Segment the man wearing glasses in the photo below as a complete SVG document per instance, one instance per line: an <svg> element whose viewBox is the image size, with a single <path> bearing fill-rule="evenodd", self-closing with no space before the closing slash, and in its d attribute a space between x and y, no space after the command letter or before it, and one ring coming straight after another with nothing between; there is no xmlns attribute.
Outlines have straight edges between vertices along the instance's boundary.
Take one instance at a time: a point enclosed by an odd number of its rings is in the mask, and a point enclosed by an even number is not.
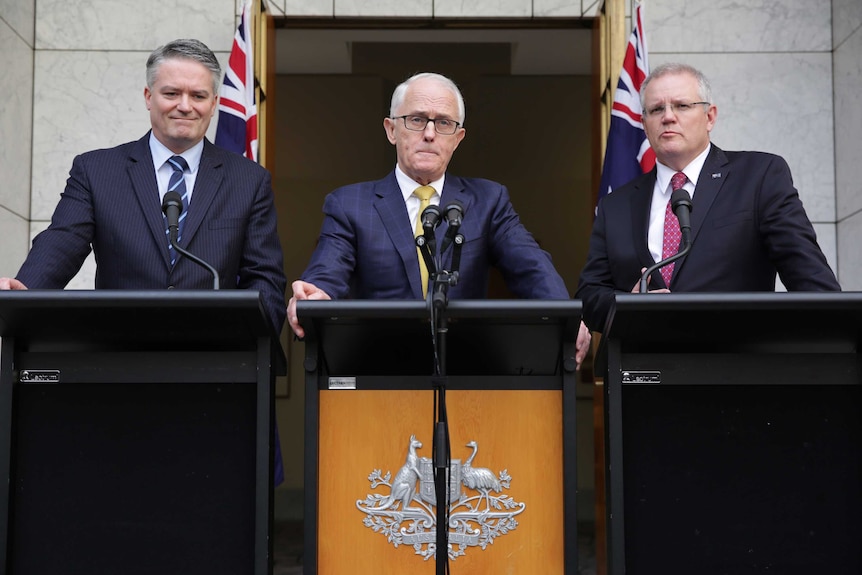
<svg viewBox="0 0 862 575"><path fill-rule="evenodd" d="M655 169L612 192L600 201L592 232L588 257L580 278L576 296L584 301L584 320L593 331L602 331L616 291L638 292L642 271L678 251L679 237L669 250L670 237L666 238L665 221L669 220L668 231L678 233L679 225L667 209L672 190L681 187L691 195L691 252L674 263L672 269L657 270L649 278L650 292L748 292L775 291L776 273L789 291L840 291L839 285L816 240L815 233L795 189L788 164L779 156L757 152L725 152L710 142L709 135L718 117L707 78L693 66L672 63L657 67L642 84L640 96L646 135L658 161Z"/></svg>
<svg viewBox="0 0 862 575"><path fill-rule="evenodd" d="M293 294L288 307L288 322L299 337L305 336L295 312L297 299L424 299L428 284L420 265L414 238L418 216L429 203L443 208L457 200L463 207L463 220L460 230L464 237L459 268L460 279L448 292L451 299L479 299L487 296L490 266L499 268L509 289L520 298L569 299L567 288L548 255L523 226L510 201L506 186L488 180L459 177L445 173L452 155L465 136L465 106L459 89L448 77L421 72L396 87L391 100L390 115L382 120L387 138L395 146L397 162L394 171L381 180L350 185L335 190L326 197L323 210L325 217L317 246L301 279L292 284ZM589 334L583 324L576 357L579 364L588 349ZM450 269L453 248L442 253L444 269ZM423 192L431 196L421 200Z"/></svg>

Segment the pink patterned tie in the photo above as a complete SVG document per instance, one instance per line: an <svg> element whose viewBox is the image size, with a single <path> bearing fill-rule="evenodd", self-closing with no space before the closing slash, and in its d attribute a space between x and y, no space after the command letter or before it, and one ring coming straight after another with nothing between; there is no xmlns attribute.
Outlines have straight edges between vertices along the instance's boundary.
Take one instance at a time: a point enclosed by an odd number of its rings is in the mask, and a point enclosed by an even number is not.
<svg viewBox="0 0 862 575"><path fill-rule="evenodd" d="M663 239L662 260L674 255L678 252L681 236L678 220L672 209L671 201L668 201L666 208ZM671 179L671 184L672 192L682 188L688 179L685 174L681 172L676 172ZM661 273L667 287L669 288L675 263L672 263L661 268Z"/></svg>

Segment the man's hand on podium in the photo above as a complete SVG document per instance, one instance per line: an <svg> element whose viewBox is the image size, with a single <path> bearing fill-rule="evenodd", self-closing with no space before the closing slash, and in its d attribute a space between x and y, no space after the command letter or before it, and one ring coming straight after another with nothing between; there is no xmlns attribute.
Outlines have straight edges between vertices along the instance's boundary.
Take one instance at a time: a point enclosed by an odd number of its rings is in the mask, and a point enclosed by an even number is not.
<svg viewBox="0 0 862 575"><path fill-rule="evenodd" d="M576 369L580 369L583 361L590 347L591 333L582 320L580 324L578 336L576 342Z"/></svg>
<svg viewBox="0 0 862 575"><path fill-rule="evenodd" d="M670 289L664 288L653 290L648 290L648 293L671 293ZM631 293L640 293L640 281L636 282L631 291ZM642 266L641 271L641 275L645 272L647 268ZM651 276L646 280L648 285L651 281Z"/></svg>
<svg viewBox="0 0 862 575"><path fill-rule="evenodd" d="M292 282L293 296L290 298L287 309L287 319L290 326L298 338L303 338L305 333L299 322L296 312L296 302L299 300L330 300L331 298L328 294L313 284L299 280Z"/></svg>
<svg viewBox="0 0 862 575"><path fill-rule="evenodd" d="M0 280L0 290L26 290L28 289L23 283L16 279L12 278L2 277Z"/></svg>

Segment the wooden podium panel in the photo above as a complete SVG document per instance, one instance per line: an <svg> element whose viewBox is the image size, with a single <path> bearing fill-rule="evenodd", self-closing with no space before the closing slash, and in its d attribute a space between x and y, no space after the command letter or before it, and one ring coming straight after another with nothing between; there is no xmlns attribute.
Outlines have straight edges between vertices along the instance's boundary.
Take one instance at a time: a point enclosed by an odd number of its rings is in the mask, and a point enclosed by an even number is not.
<svg viewBox="0 0 862 575"><path fill-rule="evenodd" d="M417 390L329 390L320 393L320 446L318 506L319 512L318 574L339 575L350 573L376 573L381 575L434 574L434 560L417 556L411 545L392 546L386 536L363 524L366 514L355 505L370 493L389 494L387 485L372 490L367 476L375 469L395 475L404 463L411 434L423 444L416 454L430 459L433 427L433 392ZM564 545L562 430L562 392L549 390L454 390L447 393L452 459L464 462L473 450L465 446L470 440L478 443L478 452L472 466L488 468L496 474L505 469L512 478L510 488L502 493L527 506L516 518L517 528L495 539L484 551L478 545L465 548L465 554L449 562L452 575L480 573L533 573L540 564L542 573L563 573Z"/></svg>
<svg viewBox="0 0 862 575"><path fill-rule="evenodd" d="M487 301L450 302L445 346L434 347L425 301L301 301L296 308L306 330L305 543L304 574L311 575L435 573L437 511L432 460L436 407L434 384L445 386L452 466L449 527L450 573L577 574L575 370L575 346L580 316L579 301ZM482 491L469 478L481 473L497 489ZM433 377L435 357L444 356L445 377ZM400 471L404 496L393 502ZM420 443L410 451L412 436Z"/></svg>

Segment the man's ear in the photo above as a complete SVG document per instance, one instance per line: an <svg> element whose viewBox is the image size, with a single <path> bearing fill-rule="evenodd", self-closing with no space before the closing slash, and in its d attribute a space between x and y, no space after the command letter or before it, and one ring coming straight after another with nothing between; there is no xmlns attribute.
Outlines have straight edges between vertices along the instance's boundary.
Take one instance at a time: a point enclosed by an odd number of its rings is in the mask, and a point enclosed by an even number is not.
<svg viewBox="0 0 862 575"><path fill-rule="evenodd" d="M713 103L709 108L707 112L708 120L707 127L707 131L711 132L714 127L717 120L718 111L717 110L717 105L716 107Z"/></svg>
<svg viewBox="0 0 862 575"><path fill-rule="evenodd" d="M383 121L383 125L388 139L390 143L394 145L396 144L395 127L395 121L388 117L385 117Z"/></svg>

